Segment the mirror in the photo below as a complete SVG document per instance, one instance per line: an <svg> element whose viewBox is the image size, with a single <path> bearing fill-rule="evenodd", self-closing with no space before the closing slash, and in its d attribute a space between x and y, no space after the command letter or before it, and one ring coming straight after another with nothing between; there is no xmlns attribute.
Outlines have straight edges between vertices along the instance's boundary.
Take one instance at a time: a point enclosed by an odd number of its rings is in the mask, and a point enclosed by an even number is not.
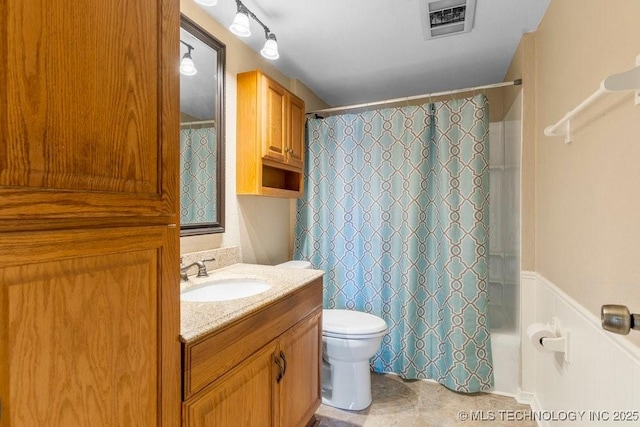
<svg viewBox="0 0 640 427"><path fill-rule="evenodd" d="M217 233L224 232L224 103L225 45L216 39L188 18L182 14L181 18L180 41L180 207L181 236Z"/></svg>

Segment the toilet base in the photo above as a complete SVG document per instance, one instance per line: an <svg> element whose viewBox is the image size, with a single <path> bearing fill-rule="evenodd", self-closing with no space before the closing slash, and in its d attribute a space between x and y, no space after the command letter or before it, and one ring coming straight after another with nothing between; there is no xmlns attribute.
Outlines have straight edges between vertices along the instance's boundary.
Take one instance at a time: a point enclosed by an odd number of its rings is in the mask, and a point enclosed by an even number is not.
<svg viewBox="0 0 640 427"><path fill-rule="evenodd" d="M326 405L342 409L356 411L366 409L372 403L369 359L357 362L350 361L344 362L337 360L323 361L322 374L322 403Z"/></svg>

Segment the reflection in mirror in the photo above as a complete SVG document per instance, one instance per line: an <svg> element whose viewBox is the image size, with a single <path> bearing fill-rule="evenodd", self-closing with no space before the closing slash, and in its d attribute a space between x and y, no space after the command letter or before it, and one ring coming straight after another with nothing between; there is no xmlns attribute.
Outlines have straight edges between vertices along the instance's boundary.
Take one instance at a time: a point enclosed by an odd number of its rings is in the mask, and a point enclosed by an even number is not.
<svg viewBox="0 0 640 427"><path fill-rule="evenodd" d="M180 142L180 214L181 236L224 232L224 79L225 45L216 39L183 15L181 19L180 40L180 108L181 115Z"/></svg>

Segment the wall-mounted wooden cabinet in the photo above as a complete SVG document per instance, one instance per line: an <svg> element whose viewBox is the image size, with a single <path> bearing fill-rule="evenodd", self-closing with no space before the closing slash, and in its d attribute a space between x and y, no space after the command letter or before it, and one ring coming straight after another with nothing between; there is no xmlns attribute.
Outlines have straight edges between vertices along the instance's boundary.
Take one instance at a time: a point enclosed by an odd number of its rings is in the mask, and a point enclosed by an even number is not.
<svg viewBox="0 0 640 427"><path fill-rule="evenodd" d="M262 195L295 198L301 197L303 193L304 157L304 126L305 106L304 101L258 70L239 74L237 78L238 92L237 143L237 194Z"/></svg>
<svg viewBox="0 0 640 427"><path fill-rule="evenodd" d="M322 332L321 328L322 302L322 280L318 279L304 288L265 308L206 336L196 342L183 344L184 386L184 401L183 414L185 427L225 426L288 427L307 426L321 401L320 373Z"/></svg>

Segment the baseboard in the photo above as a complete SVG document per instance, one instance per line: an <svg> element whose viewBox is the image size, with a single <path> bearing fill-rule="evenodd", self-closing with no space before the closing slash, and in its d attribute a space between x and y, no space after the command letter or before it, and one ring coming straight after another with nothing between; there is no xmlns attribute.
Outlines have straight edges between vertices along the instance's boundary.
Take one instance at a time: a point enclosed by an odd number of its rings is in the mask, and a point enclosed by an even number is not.
<svg viewBox="0 0 640 427"><path fill-rule="evenodd" d="M531 412L534 413L540 413L544 411L544 410L541 406L535 394L531 394L531 401L529 404L531 408ZM544 417L540 417L536 418L537 427L550 427L550 422L543 419L539 419Z"/></svg>
<svg viewBox="0 0 640 427"><path fill-rule="evenodd" d="M523 391L519 388L516 394L513 396L518 403L522 404L531 405L533 401L534 403L535 397L536 396L532 393Z"/></svg>
<svg viewBox="0 0 640 427"><path fill-rule="evenodd" d="M520 403L522 403L518 401L518 396L517 394L499 391L495 391L491 390L486 392L486 393L495 395L500 396L509 397L514 399Z"/></svg>

